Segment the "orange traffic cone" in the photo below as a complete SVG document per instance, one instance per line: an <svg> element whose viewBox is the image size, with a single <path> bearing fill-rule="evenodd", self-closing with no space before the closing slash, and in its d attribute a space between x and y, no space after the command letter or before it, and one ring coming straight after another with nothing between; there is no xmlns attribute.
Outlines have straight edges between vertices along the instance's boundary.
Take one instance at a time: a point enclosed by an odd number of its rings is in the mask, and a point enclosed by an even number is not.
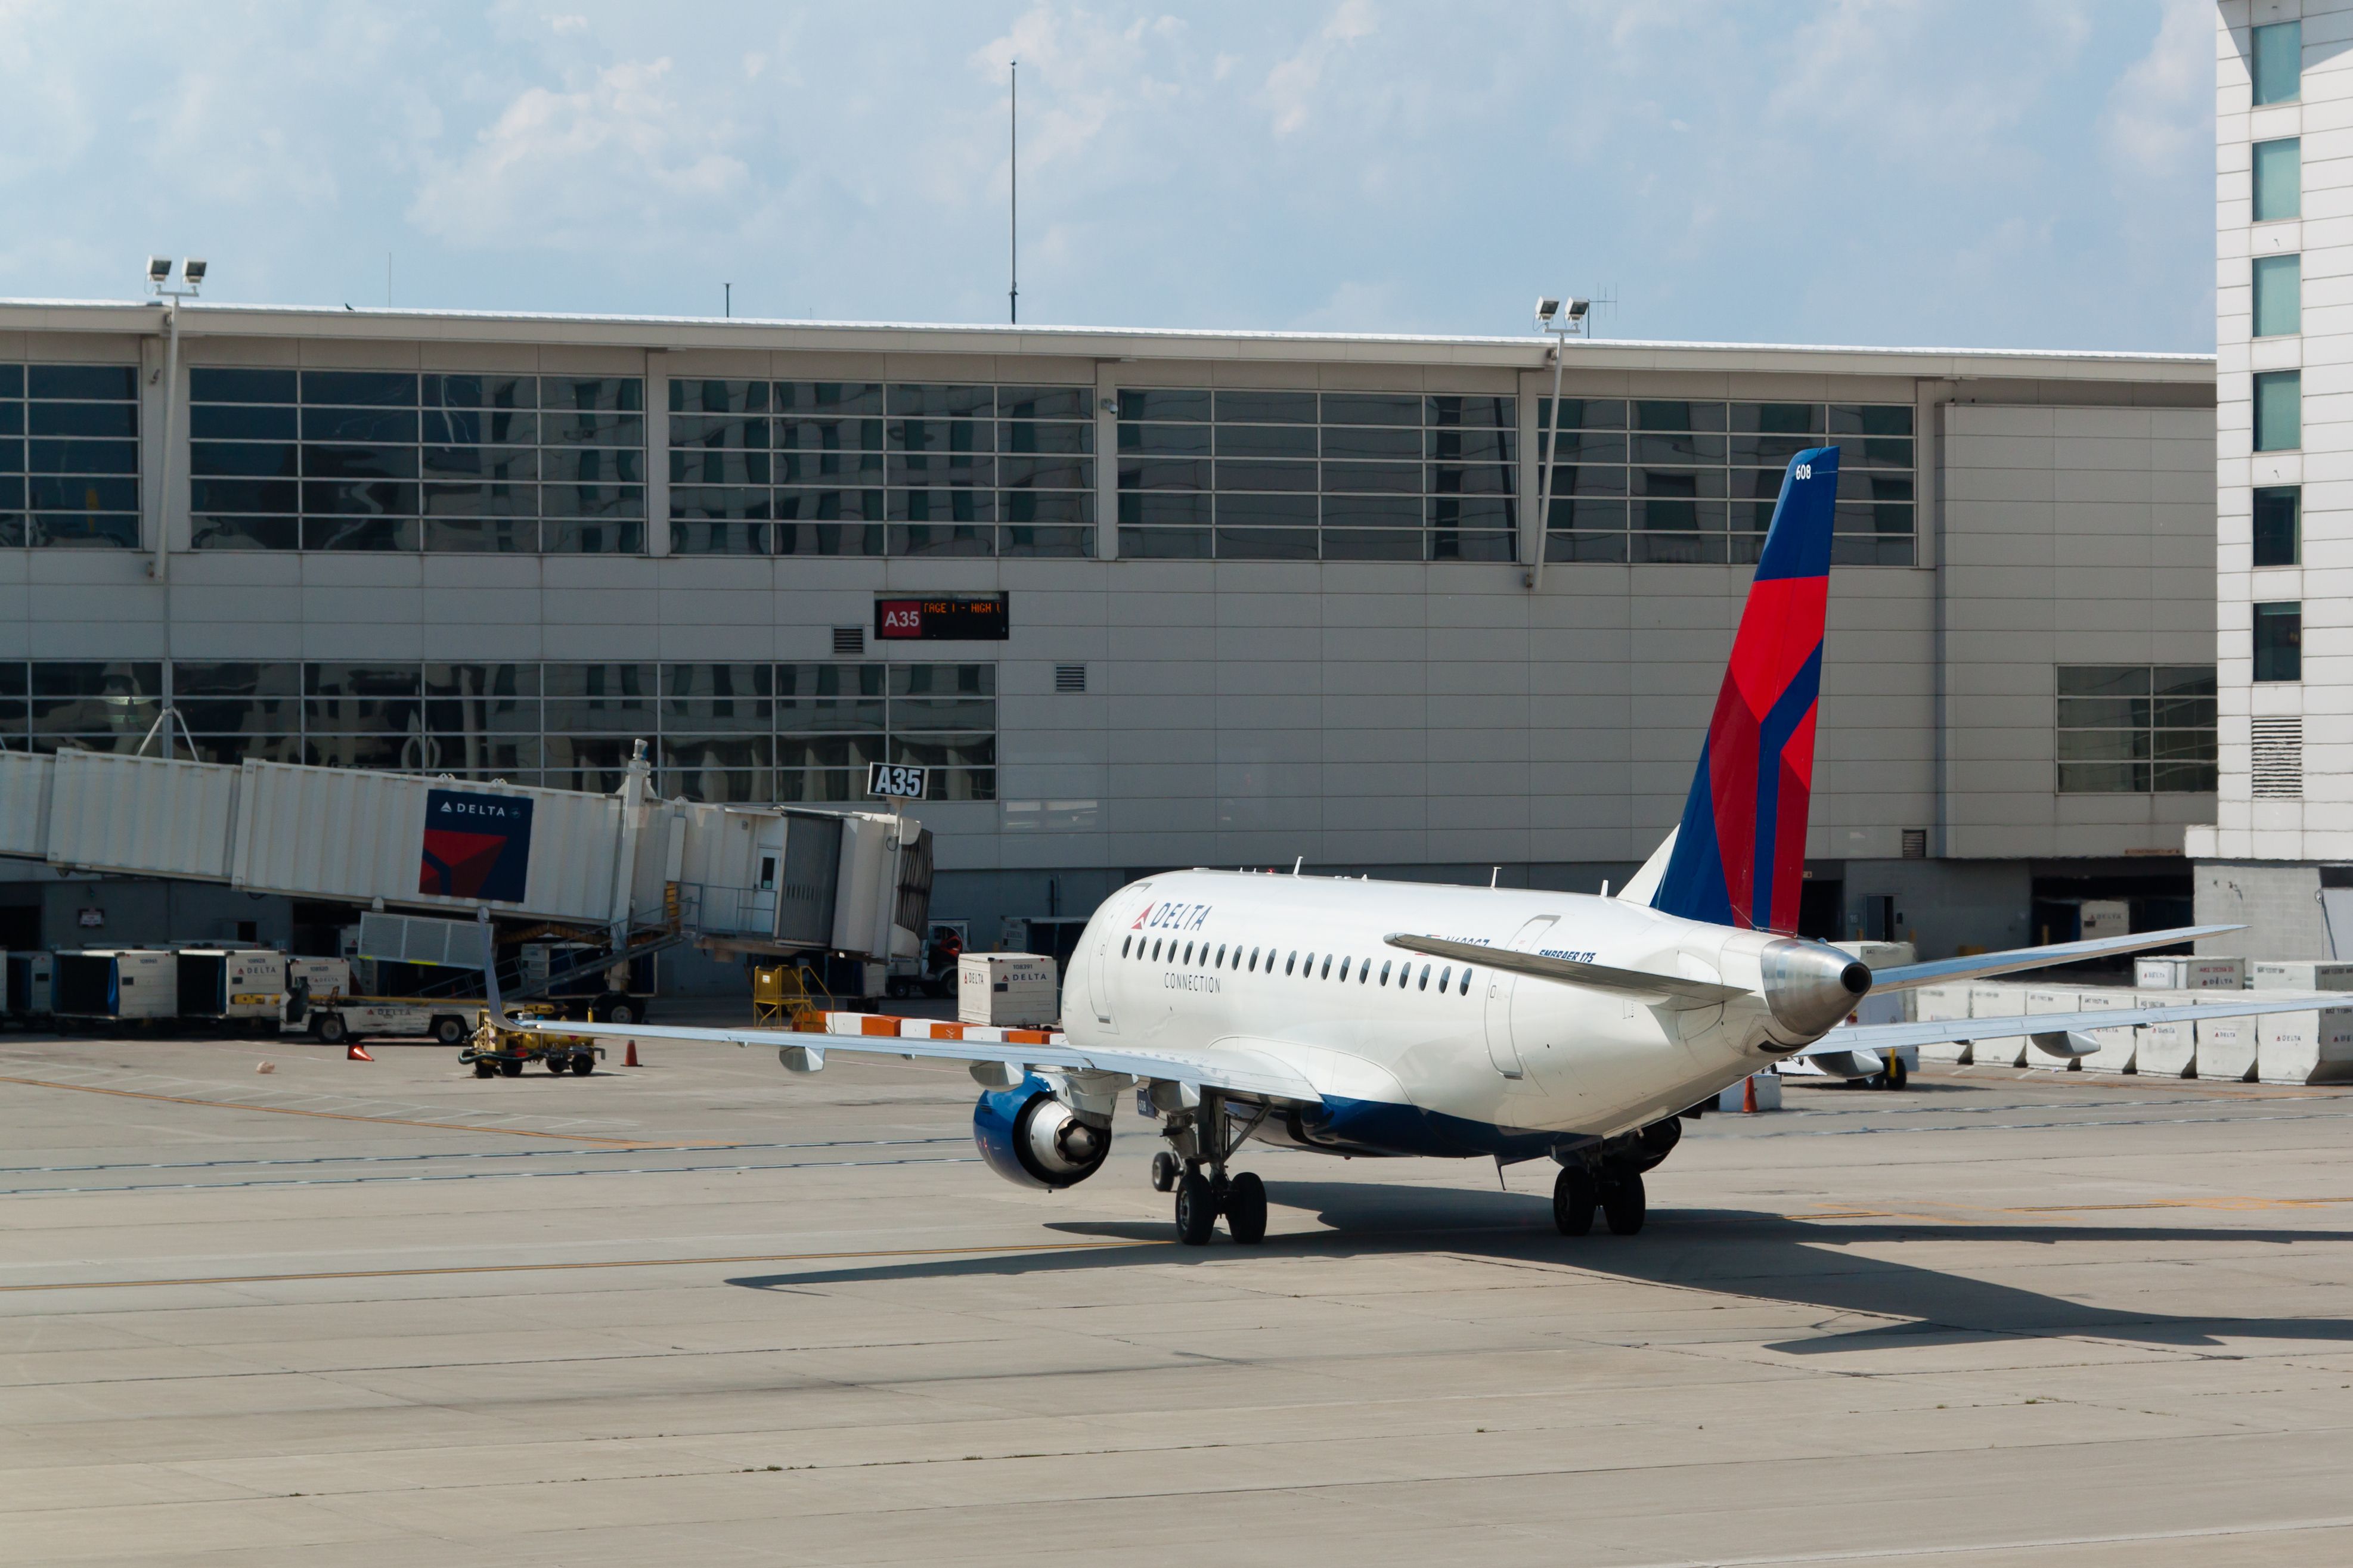
<svg viewBox="0 0 2353 1568"><path fill-rule="evenodd" d="M1757 1113L1758 1110L1755 1077L1752 1075L1744 1081L1744 1088L1742 1110L1744 1113L1752 1114Z"/></svg>
<svg viewBox="0 0 2353 1568"><path fill-rule="evenodd" d="M637 1068L640 1065L638 1055L637 1043L633 1040L628 1041L624 1066L630 1068Z"/></svg>
<svg viewBox="0 0 2353 1568"><path fill-rule="evenodd" d="M353 1042L347 1047L346 1060L373 1062L375 1058L357 1042Z"/></svg>

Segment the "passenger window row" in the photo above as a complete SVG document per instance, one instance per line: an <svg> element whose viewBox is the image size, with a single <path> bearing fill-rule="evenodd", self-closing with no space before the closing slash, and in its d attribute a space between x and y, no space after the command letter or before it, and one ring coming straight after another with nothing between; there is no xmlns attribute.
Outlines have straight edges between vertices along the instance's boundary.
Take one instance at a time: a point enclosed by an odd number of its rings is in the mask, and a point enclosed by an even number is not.
<svg viewBox="0 0 2353 1568"><path fill-rule="evenodd" d="M1353 964L1359 985L1376 983L1372 961L1324 953L1319 970L1316 953L1293 950L1285 955L1271 948L1218 945L1213 952L1206 940L1198 943L1198 962L1208 968L1272 973L1279 956L1282 961L1282 973L1311 979L1334 980L1336 957L1338 982L1347 983ZM1144 939L1132 934L1123 939L1121 956L1158 963L1165 955L1168 962L1189 964L1197 962L1196 942L1166 938ZM1412 962L1382 961L1376 982L1384 988L1390 985L1393 970L1397 988L1431 989L1432 964L1422 963L1417 981ZM1438 969L1437 990L1467 996L1472 977L1472 968L1463 966L1458 979L1454 968L1451 964Z"/></svg>

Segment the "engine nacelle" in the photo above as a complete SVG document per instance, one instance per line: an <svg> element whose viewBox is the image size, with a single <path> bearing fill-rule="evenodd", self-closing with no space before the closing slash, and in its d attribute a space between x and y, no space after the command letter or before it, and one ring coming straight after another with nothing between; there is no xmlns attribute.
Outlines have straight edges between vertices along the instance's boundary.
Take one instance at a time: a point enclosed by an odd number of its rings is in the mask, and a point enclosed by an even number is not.
<svg viewBox="0 0 2353 1568"><path fill-rule="evenodd" d="M1071 1186L1096 1173L1107 1158L1112 1130L1085 1121L1033 1074L1014 1088L982 1093L976 1106L973 1124L974 1139L984 1160L995 1173L1016 1184L1053 1190Z"/></svg>

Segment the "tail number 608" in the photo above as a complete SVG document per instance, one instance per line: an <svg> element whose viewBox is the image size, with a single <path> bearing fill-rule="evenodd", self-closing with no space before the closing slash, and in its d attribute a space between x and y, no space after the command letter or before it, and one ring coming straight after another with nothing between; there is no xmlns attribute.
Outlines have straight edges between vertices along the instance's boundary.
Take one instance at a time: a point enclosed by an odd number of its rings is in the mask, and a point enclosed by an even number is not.
<svg viewBox="0 0 2353 1568"><path fill-rule="evenodd" d="M1799 480L1806 480L1811 478L1811 464L1798 464L1793 466L1793 477Z"/></svg>

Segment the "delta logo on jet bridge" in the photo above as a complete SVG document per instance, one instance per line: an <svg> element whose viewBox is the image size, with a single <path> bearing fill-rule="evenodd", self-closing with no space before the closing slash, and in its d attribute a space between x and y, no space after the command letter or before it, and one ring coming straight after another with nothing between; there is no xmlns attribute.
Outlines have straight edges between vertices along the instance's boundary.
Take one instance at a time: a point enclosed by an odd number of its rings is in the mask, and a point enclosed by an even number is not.
<svg viewBox="0 0 2353 1568"><path fill-rule="evenodd" d="M526 894L533 805L530 798L434 789L428 791L418 886L421 894L520 903Z"/></svg>

